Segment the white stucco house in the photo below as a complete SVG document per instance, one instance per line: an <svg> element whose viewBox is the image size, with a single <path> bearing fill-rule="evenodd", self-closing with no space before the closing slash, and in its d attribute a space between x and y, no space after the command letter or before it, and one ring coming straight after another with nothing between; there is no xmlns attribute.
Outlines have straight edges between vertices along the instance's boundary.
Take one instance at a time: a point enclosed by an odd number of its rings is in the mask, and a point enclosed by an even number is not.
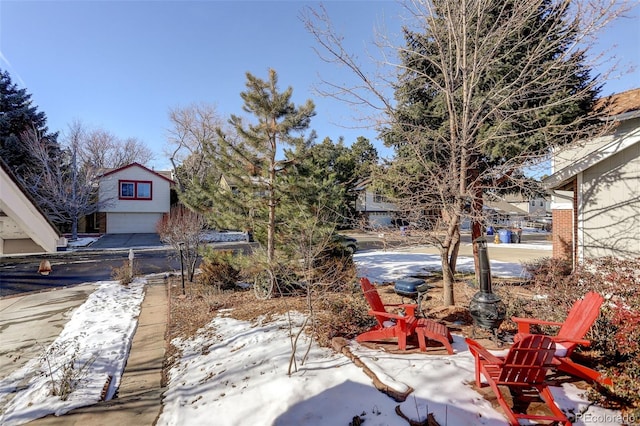
<svg viewBox="0 0 640 426"><path fill-rule="evenodd" d="M171 201L170 192L174 181L162 173L154 171L138 163L133 163L128 165L106 172L99 177L99 201L101 206L98 210L97 217L100 233L155 233L157 224L164 214L169 214Z"/></svg>
<svg viewBox="0 0 640 426"><path fill-rule="evenodd" d="M67 243L65 239L24 189L7 165L0 158L0 255L55 252L65 248Z"/></svg>
<svg viewBox="0 0 640 426"><path fill-rule="evenodd" d="M553 236L553 257L565 257L578 263L587 258L610 256L622 258L640 258L640 88L606 97L611 105L602 120L611 125L605 135L586 141L577 146L554 153L552 161L552 175L543 181L552 192Z"/></svg>

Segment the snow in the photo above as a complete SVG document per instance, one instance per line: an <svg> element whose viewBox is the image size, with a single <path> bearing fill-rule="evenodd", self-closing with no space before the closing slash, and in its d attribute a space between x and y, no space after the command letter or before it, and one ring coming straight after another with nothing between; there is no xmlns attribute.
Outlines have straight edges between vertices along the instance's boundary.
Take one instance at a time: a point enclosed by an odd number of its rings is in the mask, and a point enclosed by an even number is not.
<svg viewBox="0 0 640 426"><path fill-rule="evenodd" d="M434 255L419 253L376 251L355 253L354 258L357 265L359 276L365 276L378 283L389 282L415 275L425 275L432 271L441 271L441 261L439 255ZM525 274L522 264L491 260L491 275L497 277L520 277ZM474 273L474 267L473 258L461 256L458 260L456 268L459 273Z"/></svg>
<svg viewBox="0 0 640 426"><path fill-rule="evenodd" d="M248 236L246 232L232 231L213 231L209 230L204 232L202 236L203 241L211 243L214 242L233 242L246 241L248 240Z"/></svg>
<svg viewBox="0 0 640 426"><path fill-rule="evenodd" d="M173 341L182 351L182 357L171 370L158 426L211 424L222 425L348 425L356 415L364 418L367 426L408 424L394 412L397 405L411 419L424 419L429 411L441 425L506 425L506 418L469 385L474 379L474 363L462 336L454 335L454 355L438 355L419 353L394 354L367 348L351 340L346 347L389 387L400 392L412 391L406 401L399 403L375 388L370 378L346 356L331 349L319 347L303 333L297 342L292 374L288 374L292 350L292 334L298 332L304 319L302 315L294 312L267 322L262 317L250 322L233 319L229 310L222 312L190 339ZM114 377L107 397L113 396L123 370L140 308L145 280L140 278L126 288L115 282L100 282L97 289L84 304L76 309L57 340L42 351L43 356L30 362L0 381L0 425L18 425L51 413L61 415L75 407L92 404L100 399L100 393L108 376ZM377 283L439 268L438 256L413 253L372 251L357 253L354 258L361 273ZM564 412L583 413L574 421L574 425L619 424L622 418L619 412L592 406L573 384L564 384L551 390ZM51 395L45 353L54 353L47 358L59 367L75 352L77 365L86 365L87 371L81 377L77 388L65 402ZM520 264L491 261L493 275L518 276L522 273ZM460 258L462 268L472 268L471 258Z"/></svg>
<svg viewBox="0 0 640 426"><path fill-rule="evenodd" d="M79 237L75 240L69 240L67 244L67 250L72 251L72 250L88 246L99 239L99 237L95 236L83 236Z"/></svg>
<svg viewBox="0 0 640 426"><path fill-rule="evenodd" d="M90 405L99 401L108 378L112 378L106 397L111 398L118 386L128 355L143 297L144 279L137 279L126 287L115 281L96 282L97 288L82 305L76 308L58 338L49 346L43 349L40 357L35 358L0 381L0 424L7 425L20 424L53 413L60 415L74 408ZM52 383L57 388L70 381L76 381L77 390L72 392L66 400L51 395ZM71 362L76 372L69 380L63 379Z"/></svg>

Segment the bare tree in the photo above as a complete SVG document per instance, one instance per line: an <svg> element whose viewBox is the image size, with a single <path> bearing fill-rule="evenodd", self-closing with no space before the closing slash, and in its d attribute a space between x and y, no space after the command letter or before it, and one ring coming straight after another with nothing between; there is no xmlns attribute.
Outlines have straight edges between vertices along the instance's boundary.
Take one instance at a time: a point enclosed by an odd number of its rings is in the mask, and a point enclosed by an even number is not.
<svg viewBox="0 0 640 426"><path fill-rule="evenodd" d="M89 164L96 170L115 168L121 167L135 162L145 165L154 160L154 154L144 143L135 138L120 139L112 133L103 129L86 130L85 128L84 133L79 149L81 159L84 164ZM84 127L81 123L80 126Z"/></svg>
<svg viewBox="0 0 640 426"><path fill-rule="evenodd" d="M193 281L200 248L202 244L203 232L205 225L205 220L203 216L188 209L181 205L171 208L169 215L165 215L159 222L157 226L157 230L162 241L172 245L183 258L187 266L187 273L189 281Z"/></svg>
<svg viewBox="0 0 640 426"><path fill-rule="evenodd" d="M64 146L59 156L52 161L51 145L42 140L41 135L34 129L23 133L21 139L29 151L33 160L38 166L37 170L27 171L23 178L23 182L36 201L45 211L53 222L59 224L71 224L72 241L78 238L78 221L83 217L94 212L103 205L107 204L112 200L97 200L97 184L95 170L88 165L83 164L80 160L80 147L85 136L84 131L79 122L74 122L69 127L68 133L64 135Z"/></svg>
<svg viewBox="0 0 640 426"><path fill-rule="evenodd" d="M520 187L523 169L545 159L552 146L571 143L596 131L594 127L596 111L590 110L605 74L591 79L586 61L587 52L596 32L626 9L616 2L574 2L563 0L533 0L525 2L464 0L453 2L442 0L415 0L402 3L410 18L404 30L405 46L395 46L382 39L379 45L400 59L393 63L386 54L383 64L395 70L398 80L392 83L396 100L392 102L386 92L389 81L370 76L343 46L341 37L334 32L326 12L309 9L303 19L329 59L354 71L361 83L348 87L326 82L327 94L374 107L386 113L388 121L382 134L386 142L397 149L397 157L386 174L410 220L428 222L427 239L440 249L444 281L444 304L453 305L453 277L460 239L460 225L465 218L473 223L473 236L477 237L484 218L483 197L509 187Z"/></svg>
<svg viewBox="0 0 640 426"><path fill-rule="evenodd" d="M175 108L169 111L169 118L173 126L169 131L168 142L165 153L169 156L180 191L184 191L189 181L193 179L204 180L212 167L203 154L206 145L213 145L217 138L217 129L224 127L224 121L217 112L215 106L205 103L200 104L192 104L183 108Z"/></svg>

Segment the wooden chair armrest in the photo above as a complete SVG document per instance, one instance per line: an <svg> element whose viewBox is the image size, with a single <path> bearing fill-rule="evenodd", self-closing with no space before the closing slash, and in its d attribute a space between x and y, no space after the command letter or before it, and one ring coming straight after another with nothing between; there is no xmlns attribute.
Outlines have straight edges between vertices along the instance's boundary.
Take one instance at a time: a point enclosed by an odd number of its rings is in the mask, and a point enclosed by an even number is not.
<svg viewBox="0 0 640 426"><path fill-rule="evenodd" d="M415 304L384 304L385 307L388 307L401 308L405 309L406 316L415 316L415 312L419 305Z"/></svg>
<svg viewBox="0 0 640 426"><path fill-rule="evenodd" d="M538 319L529 318L511 317L512 321L516 322L518 329L518 333L523 333L530 334L530 325L544 325L557 326L561 326L565 323L560 322L540 320Z"/></svg>
<svg viewBox="0 0 640 426"><path fill-rule="evenodd" d="M583 346L590 346L591 342L590 340L582 339L575 339L563 337L557 337L551 336L552 340L557 343L564 343L564 342L572 344L577 344Z"/></svg>
<svg viewBox="0 0 640 426"><path fill-rule="evenodd" d="M490 364L501 365L504 363L504 360L492 354L486 349L477 342L469 338L464 338L468 346L470 351L476 360L477 361L481 358L489 362Z"/></svg>
<svg viewBox="0 0 640 426"><path fill-rule="evenodd" d="M368 313L373 316L381 316L386 318L393 319L400 321L405 321L412 316L405 316L391 313L382 311L377 311L369 310Z"/></svg>

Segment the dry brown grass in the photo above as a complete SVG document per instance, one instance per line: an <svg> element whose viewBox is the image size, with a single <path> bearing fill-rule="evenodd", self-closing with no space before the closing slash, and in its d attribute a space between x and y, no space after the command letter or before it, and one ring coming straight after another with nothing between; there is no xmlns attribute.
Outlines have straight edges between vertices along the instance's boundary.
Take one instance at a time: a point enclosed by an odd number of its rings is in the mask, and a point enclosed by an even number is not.
<svg viewBox="0 0 640 426"><path fill-rule="evenodd" d="M259 319L269 321L271 317L291 311L308 312L308 300L303 296L277 297L265 300L257 300L252 290L221 291L217 287L196 282L186 284L186 294L182 295L181 277L170 277L169 283L171 287L170 316L167 332L167 341L171 342L175 337L186 338L194 336L198 330L207 325L222 309L229 310L226 314L235 319L253 322ZM372 324L367 312L368 306L355 283L353 292L334 293L326 292L314 302L315 321L312 330L308 330L322 346L329 346L331 338L338 336L353 338ZM495 347L490 333L481 329L475 329L467 308L471 298L478 290L461 278L454 286L456 305L451 307L443 307L442 282L437 276L427 280L432 287L422 306L426 315L447 325L453 332L476 338L489 347ZM402 298L393 291L393 282L378 286L379 295L387 303L407 303L410 299ZM506 294L521 294L526 291L523 287L498 283L494 283L494 290L501 295ZM178 354L174 346L169 344L165 369L167 372Z"/></svg>

